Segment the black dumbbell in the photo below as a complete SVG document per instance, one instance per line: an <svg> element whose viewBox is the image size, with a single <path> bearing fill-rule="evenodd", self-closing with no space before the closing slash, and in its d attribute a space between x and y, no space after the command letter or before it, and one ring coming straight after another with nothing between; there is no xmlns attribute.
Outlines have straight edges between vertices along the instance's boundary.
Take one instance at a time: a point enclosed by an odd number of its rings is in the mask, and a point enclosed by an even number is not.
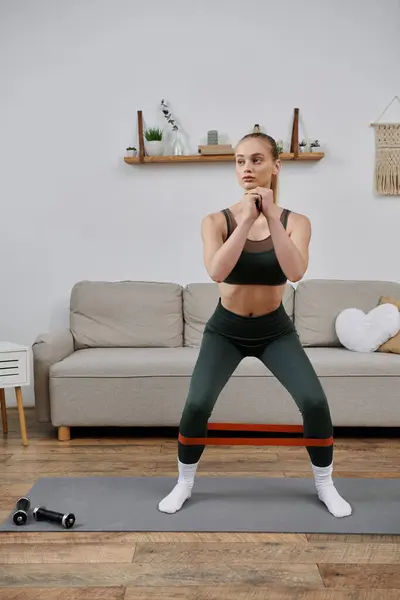
<svg viewBox="0 0 400 600"><path fill-rule="evenodd" d="M19 526L25 524L28 519L28 511L30 507L30 499L26 497L22 497L17 500L16 506L16 510L13 515L13 520L14 524Z"/></svg>
<svg viewBox="0 0 400 600"><path fill-rule="evenodd" d="M33 515L36 521L44 521L57 523L68 529L74 526L75 520L75 515L71 513L66 513L64 514L46 509L46 507L42 506L37 506L33 511Z"/></svg>

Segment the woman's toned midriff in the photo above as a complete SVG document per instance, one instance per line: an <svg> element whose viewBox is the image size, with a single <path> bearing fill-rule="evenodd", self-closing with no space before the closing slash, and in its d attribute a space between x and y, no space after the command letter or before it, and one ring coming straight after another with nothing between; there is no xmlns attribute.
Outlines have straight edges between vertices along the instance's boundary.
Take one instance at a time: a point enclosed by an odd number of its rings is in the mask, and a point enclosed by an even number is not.
<svg viewBox="0 0 400 600"><path fill-rule="evenodd" d="M221 303L227 310L242 316L253 316L255 317L264 315L275 310L280 306L285 288L285 285L274 286L256 285L235 285L219 283Z"/></svg>

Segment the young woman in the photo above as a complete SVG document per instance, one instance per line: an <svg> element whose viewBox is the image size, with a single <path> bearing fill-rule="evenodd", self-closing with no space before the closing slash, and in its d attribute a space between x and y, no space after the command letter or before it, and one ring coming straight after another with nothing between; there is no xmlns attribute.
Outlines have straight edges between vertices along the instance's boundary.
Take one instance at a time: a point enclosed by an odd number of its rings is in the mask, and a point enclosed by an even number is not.
<svg viewBox="0 0 400 600"><path fill-rule="evenodd" d="M204 251L204 262L211 279L219 284L220 298L215 311L206 324L198 357L192 376L187 399L180 422L178 445L178 481L170 494L159 503L159 510L166 513L176 513L191 496L196 471L205 445L185 445L185 438L206 438L208 421L220 393L241 360L247 356L255 356L262 361L292 396L302 416L305 437L324 440L323 446L307 446L318 497L336 518L351 515L352 508L338 493L332 480L333 460L333 430L328 402L319 380L301 344L294 326L283 306L282 299L287 280L297 282L303 277L308 265L308 252L312 229L306 216L278 207L275 196L276 178L281 166L278 150L274 139L262 133L253 133L242 138L236 149L236 171L239 184L244 190L242 199L228 209L207 215L202 221L202 236Z"/></svg>

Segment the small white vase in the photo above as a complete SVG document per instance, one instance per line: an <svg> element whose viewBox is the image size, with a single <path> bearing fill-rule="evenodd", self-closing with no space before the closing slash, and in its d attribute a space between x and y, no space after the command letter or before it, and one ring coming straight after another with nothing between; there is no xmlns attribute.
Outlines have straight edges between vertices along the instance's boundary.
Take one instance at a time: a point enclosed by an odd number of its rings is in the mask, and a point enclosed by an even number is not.
<svg viewBox="0 0 400 600"><path fill-rule="evenodd" d="M126 156L129 157L136 157L137 155L137 150L129 150L126 152Z"/></svg>
<svg viewBox="0 0 400 600"><path fill-rule="evenodd" d="M153 141L146 141L145 144L146 151L149 156L159 156L163 155L163 151L164 147L162 141L155 140Z"/></svg>
<svg viewBox="0 0 400 600"><path fill-rule="evenodd" d="M176 156L180 156L185 154L185 150L183 142L180 134L178 130L174 131L173 130L172 141L172 155Z"/></svg>
<svg viewBox="0 0 400 600"><path fill-rule="evenodd" d="M299 146L299 152L301 153L305 153L309 151L307 146Z"/></svg>

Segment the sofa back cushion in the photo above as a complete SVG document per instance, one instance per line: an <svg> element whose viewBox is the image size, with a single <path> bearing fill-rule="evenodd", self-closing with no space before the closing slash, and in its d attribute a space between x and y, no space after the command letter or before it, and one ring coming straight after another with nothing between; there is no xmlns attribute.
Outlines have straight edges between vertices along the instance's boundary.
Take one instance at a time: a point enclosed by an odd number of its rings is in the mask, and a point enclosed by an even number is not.
<svg viewBox="0 0 400 600"><path fill-rule="evenodd" d="M378 305L380 297L384 295L392 295L400 297L400 284L395 282L355 280L331 280L320 279L316 280L305 280L299 283L296 289L294 305L294 321L302 346L327 346L332 347L341 346L335 330L335 324L336 318L341 311L347 308L357 308L367 312Z"/></svg>
<svg viewBox="0 0 400 600"><path fill-rule="evenodd" d="M184 346L197 347L201 344L201 340L206 323L216 308L220 296L218 284L213 282L205 283L192 283L186 286L183 290L184 339ZM286 311L292 319L293 318L294 304L294 291L291 285L287 284L284 294L283 303Z"/></svg>
<svg viewBox="0 0 400 600"><path fill-rule="evenodd" d="M71 293L70 308L70 326L75 342L75 349L99 347L176 347L183 345L182 286L173 283L129 281L115 282L101 282L81 281L74 286Z"/></svg>

